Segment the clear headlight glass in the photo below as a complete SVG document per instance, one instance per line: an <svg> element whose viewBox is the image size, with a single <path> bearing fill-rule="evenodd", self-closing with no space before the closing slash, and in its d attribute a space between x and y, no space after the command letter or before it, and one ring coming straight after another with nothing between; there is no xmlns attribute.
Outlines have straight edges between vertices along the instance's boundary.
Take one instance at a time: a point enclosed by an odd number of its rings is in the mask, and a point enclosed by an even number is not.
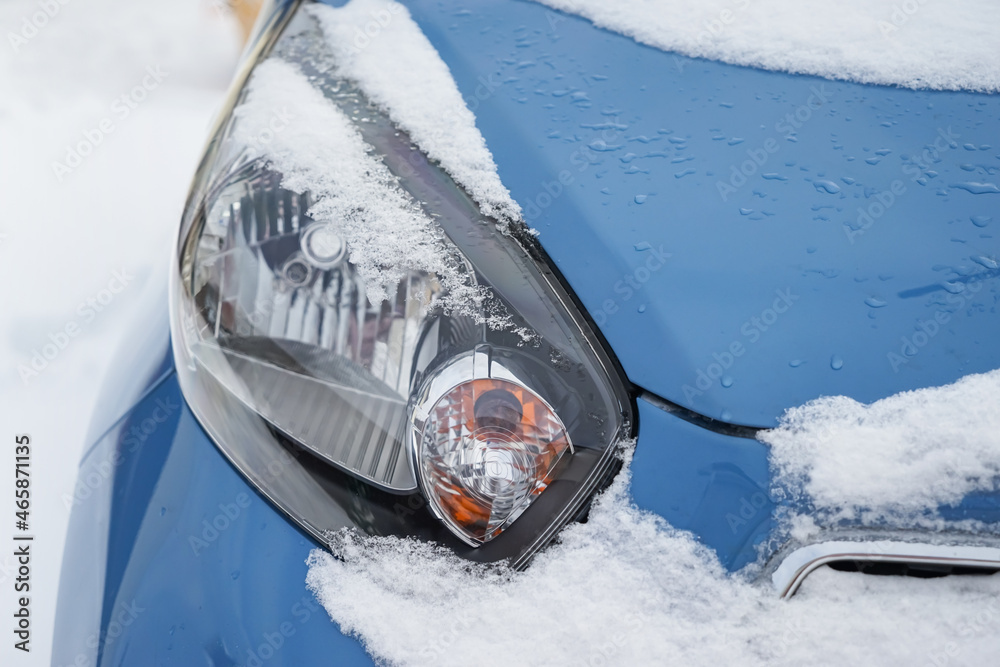
<svg viewBox="0 0 1000 667"><path fill-rule="evenodd" d="M243 87L233 98L233 109L212 140L197 177L182 226L171 293L173 340L181 384L191 409L224 454L264 494L318 540L347 526L373 534L413 535L446 543L469 558L522 564L564 524L578 514L615 468L614 444L629 434L631 407L620 376L526 229L499 229L439 167L428 162L406 136L350 82L334 76L322 35L307 12L288 17L277 11L260 63L275 59L291 64L352 126L385 173L379 176L426 219L439 269L430 271L410 266L381 266L394 280L375 286L353 259L360 243L340 219L351 206L324 206L323 197L285 178L267 153L240 140L249 88ZM309 128L319 135L331 129Z"/></svg>

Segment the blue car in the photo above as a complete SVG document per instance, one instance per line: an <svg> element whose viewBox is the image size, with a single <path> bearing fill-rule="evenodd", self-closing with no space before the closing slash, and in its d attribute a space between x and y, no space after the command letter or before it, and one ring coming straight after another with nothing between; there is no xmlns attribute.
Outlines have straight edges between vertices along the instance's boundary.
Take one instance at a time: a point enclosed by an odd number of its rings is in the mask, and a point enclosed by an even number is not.
<svg viewBox="0 0 1000 667"><path fill-rule="evenodd" d="M526 569L568 525L586 520L592 502L628 462L633 501L709 548L725 569L760 581L788 598L817 567L923 575L1000 571L1000 493L986 485L936 509L935 522L825 512L818 499L788 491L767 443L787 411L825 396L845 396L865 404L1000 368L998 147L999 97L984 93L901 89L749 68L674 55L532 2L468 3L448 0L384 3L347 28L335 23L344 2L266 2L235 83L194 178L164 294L129 338L94 419L101 433L81 462L58 606L53 665L373 665L357 638L341 633L306 584L309 552L336 549L351 535L409 538L436 544L467 561ZM378 61L380 38L413 60ZM787 527L790 515L815 519L808 536Z"/></svg>

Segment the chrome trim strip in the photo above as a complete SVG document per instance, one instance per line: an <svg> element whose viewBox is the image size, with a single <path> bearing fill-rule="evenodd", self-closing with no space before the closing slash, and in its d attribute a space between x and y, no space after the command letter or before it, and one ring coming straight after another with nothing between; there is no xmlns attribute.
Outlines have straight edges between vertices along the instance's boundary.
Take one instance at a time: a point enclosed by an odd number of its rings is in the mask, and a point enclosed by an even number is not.
<svg viewBox="0 0 1000 667"><path fill-rule="evenodd" d="M1000 569L1000 548L962 545L954 546L880 540L876 541L834 541L811 544L789 553L771 575L772 584L783 600L793 596L809 574L818 568L832 562L849 560L897 563L921 563L989 569Z"/></svg>

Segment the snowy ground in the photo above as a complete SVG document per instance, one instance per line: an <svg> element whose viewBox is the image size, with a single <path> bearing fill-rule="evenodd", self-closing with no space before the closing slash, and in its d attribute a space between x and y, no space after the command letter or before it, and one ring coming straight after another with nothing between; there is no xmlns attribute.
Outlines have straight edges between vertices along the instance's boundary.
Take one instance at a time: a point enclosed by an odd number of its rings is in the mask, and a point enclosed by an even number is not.
<svg viewBox="0 0 1000 667"><path fill-rule="evenodd" d="M210 122L230 80L240 48L238 30L209 0L52 0L6 0L0 4L0 192L5 212L0 219L0 281L3 285L0 324L0 427L3 439L0 484L4 520L0 527L0 617L10 619L13 609L10 549L13 435L30 434L33 447L31 533L35 535L32 581L33 631L30 656L13 649L8 619L1 623L0 663L4 665L48 665L58 579L69 511L60 499L71 492L97 392L131 315L136 311L154 262L167 256L189 183ZM79 330L38 375L20 376L18 366L30 367L32 357L70 324ZM89 299L100 299L117 271L128 284L98 311L78 308ZM67 149L87 140L97 144L90 154L67 164ZM67 165L67 170L53 168L54 161ZM48 5L51 17L42 15L42 5Z"/></svg>

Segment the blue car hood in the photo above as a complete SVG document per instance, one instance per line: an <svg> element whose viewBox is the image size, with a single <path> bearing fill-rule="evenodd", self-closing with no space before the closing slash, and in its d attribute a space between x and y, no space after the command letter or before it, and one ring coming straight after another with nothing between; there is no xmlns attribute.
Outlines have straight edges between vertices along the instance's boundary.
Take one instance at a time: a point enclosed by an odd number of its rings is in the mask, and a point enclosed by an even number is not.
<svg viewBox="0 0 1000 667"><path fill-rule="evenodd" d="M1000 368L997 259L1000 248L1000 99L997 95L893 89L757 70L666 54L532 2L483 3L470 13L461 2L420 0L407 5L452 72L498 164L500 174L548 252L604 334L632 383L713 419L769 427L789 408L822 395L847 395L866 403L908 389L949 383L966 374Z"/></svg>

